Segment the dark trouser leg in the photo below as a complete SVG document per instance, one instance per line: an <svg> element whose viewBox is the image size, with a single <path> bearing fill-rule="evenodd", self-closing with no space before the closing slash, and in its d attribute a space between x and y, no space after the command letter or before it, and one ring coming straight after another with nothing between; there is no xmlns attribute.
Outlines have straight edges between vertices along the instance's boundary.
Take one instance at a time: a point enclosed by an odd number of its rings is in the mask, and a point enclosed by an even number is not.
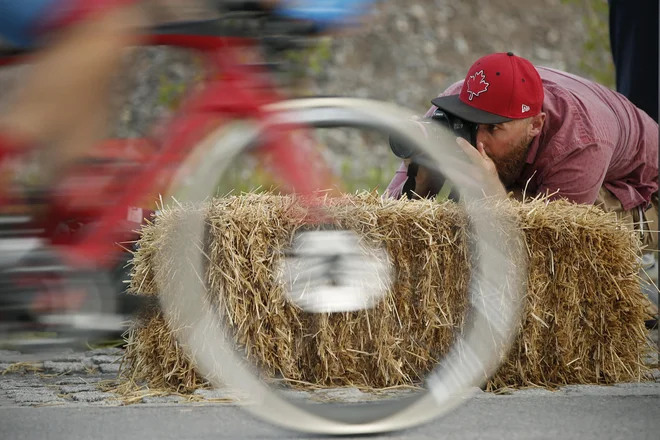
<svg viewBox="0 0 660 440"><path fill-rule="evenodd" d="M658 123L658 95L659 31L658 27L659 17L659 0L608 0L610 10L609 15L610 41L616 73L616 84L617 90L629 99L638 107L642 109Z"/></svg>

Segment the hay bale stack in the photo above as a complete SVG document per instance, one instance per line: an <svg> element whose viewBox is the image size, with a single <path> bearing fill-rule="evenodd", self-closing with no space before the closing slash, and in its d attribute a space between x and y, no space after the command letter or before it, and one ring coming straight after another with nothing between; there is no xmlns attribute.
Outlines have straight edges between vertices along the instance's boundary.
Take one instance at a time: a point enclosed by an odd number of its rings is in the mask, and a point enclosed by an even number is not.
<svg viewBox="0 0 660 440"><path fill-rule="evenodd" d="M216 199L205 208L210 230L208 252L213 264L206 275L211 297L229 311L237 341L269 376L279 375L295 382L326 386L382 387L413 384L419 380L450 347L455 333L463 323L470 271L466 214L462 207L451 202L382 200L368 193L328 201L339 225L356 231L369 241L384 245L398 274L386 300L375 309L343 314L307 314L287 302L273 272L280 250L303 224L299 205L289 197L264 194ZM525 236L530 259L525 316L511 354L488 385L492 388L529 385L546 386L575 383L609 383L641 379L646 371L642 361L645 349L644 305L637 278L639 245L634 235L612 217L593 207L538 200L528 202L505 201L496 206L517 221ZM151 387L165 387L183 392L204 385L169 329L174 327L158 313L145 324L131 329L122 373L134 381L147 380ZM129 289L142 294L157 295L156 278L174 281L178 267L155 267L155 249L166 245L168 235L185 219L186 209L171 209L144 229ZM219 297L219 284L225 289L224 299Z"/></svg>

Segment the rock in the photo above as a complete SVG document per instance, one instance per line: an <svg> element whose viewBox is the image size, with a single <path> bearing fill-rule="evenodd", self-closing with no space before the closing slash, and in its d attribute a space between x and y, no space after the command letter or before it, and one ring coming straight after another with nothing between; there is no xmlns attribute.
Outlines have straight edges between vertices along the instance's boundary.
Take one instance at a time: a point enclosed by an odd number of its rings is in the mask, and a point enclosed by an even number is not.
<svg viewBox="0 0 660 440"><path fill-rule="evenodd" d="M16 403L24 405L45 404L64 402L64 399L57 396L53 393L40 390L35 390L23 389L13 393L13 398Z"/></svg>
<svg viewBox="0 0 660 440"><path fill-rule="evenodd" d="M121 358L120 356L106 355L96 355L98 356L93 356L91 359L93 363L98 365L101 364L106 364L119 363Z"/></svg>
<svg viewBox="0 0 660 440"><path fill-rule="evenodd" d="M550 29L546 34L546 39L547 43L553 45L557 44L560 40L561 36L559 31L556 29Z"/></svg>
<svg viewBox="0 0 660 440"><path fill-rule="evenodd" d="M537 47L535 50L535 54L539 59L544 60L551 60L552 58L552 53L549 49L542 47Z"/></svg>
<svg viewBox="0 0 660 440"><path fill-rule="evenodd" d="M185 400L183 397L176 395L170 396L161 396L145 397L142 399L142 403L147 404L156 404L179 403Z"/></svg>
<svg viewBox="0 0 660 440"><path fill-rule="evenodd" d="M407 34L409 30L410 27L408 23L409 22L402 18L396 20L395 24L396 28L399 32L403 34Z"/></svg>
<svg viewBox="0 0 660 440"><path fill-rule="evenodd" d="M31 377L26 378L22 377L15 379L8 379L3 377L0 381L0 390L5 390L9 391L14 390L21 388L40 387L44 385L39 379Z"/></svg>
<svg viewBox="0 0 660 440"><path fill-rule="evenodd" d="M511 393L512 396L519 396L517 397L526 396L553 396L557 395L557 393L547 389L543 388L527 388L523 389L517 390Z"/></svg>
<svg viewBox="0 0 660 440"><path fill-rule="evenodd" d="M120 369L120 365L117 363L113 364L100 364L99 366L99 370L103 373L110 373L115 374L113 373L118 373Z"/></svg>
<svg viewBox="0 0 660 440"><path fill-rule="evenodd" d="M373 399L373 395L363 392L356 388L347 388L338 388L326 390L320 390L316 393L328 400L334 401L349 402L353 403L367 401Z"/></svg>
<svg viewBox="0 0 660 440"><path fill-rule="evenodd" d="M101 348L90 350L84 353L86 356L92 358L98 356L108 356L119 357L123 355L124 351L119 348L115 348L109 347L111 348Z"/></svg>
<svg viewBox="0 0 660 440"><path fill-rule="evenodd" d="M92 384L86 384L82 385L67 385L59 387L60 392L64 394L74 394L83 392L98 391L97 385Z"/></svg>
<svg viewBox="0 0 660 440"><path fill-rule="evenodd" d="M219 389L200 389L196 390L193 394L202 398L206 400L218 400L237 401L247 400L248 396L241 392L225 388Z"/></svg>
<svg viewBox="0 0 660 440"><path fill-rule="evenodd" d="M54 382L54 385L62 386L73 385L81 385L79 386L87 385L91 385L98 382L99 378L86 378L84 379L80 377L63 377L63 378Z"/></svg>
<svg viewBox="0 0 660 440"><path fill-rule="evenodd" d="M469 45L467 41L463 36L460 35L454 38L454 46L457 52L464 55L468 53L470 49Z"/></svg>
<svg viewBox="0 0 660 440"><path fill-rule="evenodd" d="M98 391L87 391L83 392L79 392L71 395L71 400L78 402L83 402L87 403L98 402L106 400L115 397L115 395L111 393L104 392Z"/></svg>
<svg viewBox="0 0 660 440"><path fill-rule="evenodd" d="M45 371L58 374L79 373L88 371L89 367L82 362L60 362L46 361L43 365Z"/></svg>
<svg viewBox="0 0 660 440"><path fill-rule="evenodd" d="M419 4L415 4L410 7L410 14L418 20L423 21L427 19L427 13L424 7Z"/></svg>

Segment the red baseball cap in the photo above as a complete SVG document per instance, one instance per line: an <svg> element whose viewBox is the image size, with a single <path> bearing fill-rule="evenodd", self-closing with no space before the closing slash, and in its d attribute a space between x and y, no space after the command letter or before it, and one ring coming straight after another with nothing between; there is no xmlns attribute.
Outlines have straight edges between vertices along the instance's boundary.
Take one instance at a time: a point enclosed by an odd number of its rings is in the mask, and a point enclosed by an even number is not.
<svg viewBox="0 0 660 440"><path fill-rule="evenodd" d="M479 124L495 124L509 121L515 119L521 119L536 115L541 112L544 95L541 79L538 72L531 62L508 51L508 53L497 53L485 56L476 61L468 71L460 94L440 97L433 99L432 104L444 111L459 117L467 121Z"/></svg>

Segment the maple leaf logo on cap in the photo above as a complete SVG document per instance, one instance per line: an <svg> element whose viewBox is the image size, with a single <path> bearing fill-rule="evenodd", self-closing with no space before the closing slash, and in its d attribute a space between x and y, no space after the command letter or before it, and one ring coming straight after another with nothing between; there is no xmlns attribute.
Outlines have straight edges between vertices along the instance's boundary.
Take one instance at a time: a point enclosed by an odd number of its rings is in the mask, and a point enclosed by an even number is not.
<svg viewBox="0 0 660 440"><path fill-rule="evenodd" d="M470 102L474 96L478 96L482 93L488 90L489 84L486 80L483 70L482 70L469 77L467 81L467 91L469 95Z"/></svg>

